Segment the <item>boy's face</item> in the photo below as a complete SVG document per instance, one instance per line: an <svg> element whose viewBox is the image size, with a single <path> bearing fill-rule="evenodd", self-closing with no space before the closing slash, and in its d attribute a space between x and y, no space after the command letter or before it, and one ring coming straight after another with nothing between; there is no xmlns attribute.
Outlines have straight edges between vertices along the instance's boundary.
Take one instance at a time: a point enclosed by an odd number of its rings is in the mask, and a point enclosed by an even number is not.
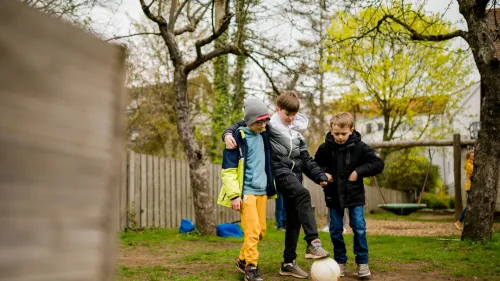
<svg viewBox="0 0 500 281"><path fill-rule="evenodd" d="M334 125L330 127L330 131L334 139L335 143L339 144L343 144L347 141L349 137L353 132L354 128L344 127L339 127L338 125Z"/></svg>
<svg viewBox="0 0 500 281"><path fill-rule="evenodd" d="M277 112L279 116L281 121L287 126L291 124L295 118L297 112L288 112L287 110L283 110L278 107L276 107L276 112Z"/></svg>
<svg viewBox="0 0 500 281"><path fill-rule="evenodd" d="M248 127L252 132L257 134L263 132L265 129L266 124L267 120L260 120L258 121L257 121L251 125L248 126Z"/></svg>

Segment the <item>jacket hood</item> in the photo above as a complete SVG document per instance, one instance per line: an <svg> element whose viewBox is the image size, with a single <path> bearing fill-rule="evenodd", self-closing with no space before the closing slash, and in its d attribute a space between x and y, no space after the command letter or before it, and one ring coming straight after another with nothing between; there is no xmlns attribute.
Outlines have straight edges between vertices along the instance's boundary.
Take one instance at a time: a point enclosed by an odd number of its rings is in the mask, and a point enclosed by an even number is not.
<svg viewBox="0 0 500 281"><path fill-rule="evenodd" d="M337 144L334 139L331 133L332 132L328 132L325 137L325 142L329 147L337 149L343 149L344 147L348 147L360 141L361 141L361 135L358 131L354 130L352 134L349 137L347 141L343 144Z"/></svg>
<svg viewBox="0 0 500 281"><path fill-rule="evenodd" d="M286 129L286 130L291 129L296 131L301 132L306 130L308 126L308 119L304 114L298 113L297 113L293 122L289 125L288 126L283 123L280 118L278 114L279 113L274 113L271 118L270 124L274 127L275 127L281 131L281 130Z"/></svg>

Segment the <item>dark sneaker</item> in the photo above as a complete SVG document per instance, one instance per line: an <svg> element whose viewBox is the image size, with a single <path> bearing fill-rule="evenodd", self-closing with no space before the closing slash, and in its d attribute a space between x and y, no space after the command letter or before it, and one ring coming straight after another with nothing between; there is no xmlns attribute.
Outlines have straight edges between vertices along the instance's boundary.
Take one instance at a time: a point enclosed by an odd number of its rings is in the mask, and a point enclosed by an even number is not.
<svg viewBox="0 0 500 281"><path fill-rule="evenodd" d="M246 263L243 259L243 261L238 258L237 257L236 265L237 269L243 273L245 273L245 269Z"/></svg>
<svg viewBox="0 0 500 281"><path fill-rule="evenodd" d="M318 237L317 239L313 240L310 245L307 246L305 258L308 259L317 259L324 258L329 256L329 252L325 251L322 247L321 241Z"/></svg>
<svg viewBox="0 0 500 281"><path fill-rule="evenodd" d="M247 281L262 281L264 280L262 276L259 274L258 267L251 265L245 267L245 275L244 280Z"/></svg>
<svg viewBox="0 0 500 281"><path fill-rule="evenodd" d="M308 274L304 271L297 265L295 261L294 260L292 264L287 264L286 267L284 263L283 262L279 273L279 274L283 276L292 276L294 277L303 279L308 278Z"/></svg>
<svg viewBox="0 0 500 281"><path fill-rule="evenodd" d="M339 264L341 263L338 264L340 268L340 276L343 276L341 277L345 276L345 272L346 266L345 262L344 264Z"/></svg>
<svg viewBox="0 0 500 281"><path fill-rule="evenodd" d="M363 277L367 277L371 275L368 264L358 264L358 277L362 278Z"/></svg>

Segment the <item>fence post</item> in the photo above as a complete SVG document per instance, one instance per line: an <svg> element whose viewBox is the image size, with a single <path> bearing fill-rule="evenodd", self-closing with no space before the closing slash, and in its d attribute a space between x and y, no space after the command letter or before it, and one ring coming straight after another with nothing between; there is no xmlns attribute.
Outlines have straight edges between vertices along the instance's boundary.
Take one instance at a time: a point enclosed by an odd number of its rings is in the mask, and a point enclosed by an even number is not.
<svg viewBox="0 0 500 281"><path fill-rule="evenodd" d="M461 182L461 151L460 134L453 134L453 146L454 168L454 176L455 198L455 219L458 219L463 207L462 203Z"/></svg>

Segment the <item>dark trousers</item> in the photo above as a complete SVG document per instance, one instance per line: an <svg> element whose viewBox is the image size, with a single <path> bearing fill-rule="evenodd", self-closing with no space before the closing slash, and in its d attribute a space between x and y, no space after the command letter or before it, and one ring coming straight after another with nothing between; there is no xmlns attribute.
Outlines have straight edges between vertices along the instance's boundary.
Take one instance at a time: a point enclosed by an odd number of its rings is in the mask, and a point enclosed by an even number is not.
<svg viewBox="0 0 500 281"><path fill-rule="evenodd" d="M318 238L317 226L311 202L311 197L309 191L301 184L301 176L291 174L275 180L278 191L283 195L285 205L287 221L285 236L285 249L283 255L285 263L290 263L297 258L296 250L301 227L303 228L305 235L304 239L309 245L313 240Z"/></svg>

